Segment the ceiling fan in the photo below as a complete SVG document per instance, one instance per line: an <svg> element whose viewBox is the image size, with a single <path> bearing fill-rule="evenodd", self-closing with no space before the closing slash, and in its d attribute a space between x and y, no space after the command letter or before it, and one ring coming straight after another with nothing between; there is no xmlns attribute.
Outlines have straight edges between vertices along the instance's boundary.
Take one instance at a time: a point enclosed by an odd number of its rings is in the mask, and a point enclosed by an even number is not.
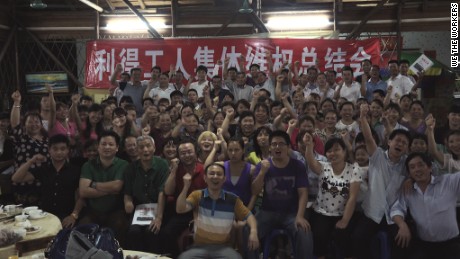
<svg viewBox="0 0 460 259"><path fill-rule="evenodd" d="M44 4L42 0L30 0L30 7L36 9L43 9L47 7L47 5L45 2Z"/></svg>

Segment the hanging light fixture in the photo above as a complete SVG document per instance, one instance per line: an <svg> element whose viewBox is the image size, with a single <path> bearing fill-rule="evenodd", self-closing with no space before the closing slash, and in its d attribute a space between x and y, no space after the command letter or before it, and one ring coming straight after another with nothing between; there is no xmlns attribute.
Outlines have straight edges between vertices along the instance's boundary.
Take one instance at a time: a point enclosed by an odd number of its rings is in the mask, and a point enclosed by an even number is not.
<svg viewBox="0 0 460 259"><path fill-rule="evenodd" d="M249 3L248 0L244 0L242 5L240 9L239 8L239 13L246 14L252 13L253 11L253 9L251 8Z"/></svg>
<svg viewBox="0 0 460 259"><path fill-rule="evenodd" d="M47 4L42 2L42 0L31 0L30 3L30 7L36 9L43 9L47 7Z"/></svg>

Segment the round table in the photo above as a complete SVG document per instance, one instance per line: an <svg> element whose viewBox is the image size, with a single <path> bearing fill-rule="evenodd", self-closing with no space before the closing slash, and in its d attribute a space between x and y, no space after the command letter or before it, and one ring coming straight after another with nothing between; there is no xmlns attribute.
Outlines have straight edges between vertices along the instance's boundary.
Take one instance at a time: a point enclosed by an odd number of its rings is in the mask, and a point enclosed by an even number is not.
<svg viewBox="0 0 460 259"><path fill-rule="evenodd" d="M30 220L32 225L41 227L41 230L39 232L32 234L27 234L23 240L32 240L49 236L55 236L62 228L61 222L60 222L59 218L54 215L50 213L47 213L47 216L43 218L34 220ZM0 258L7 258L14 253L15 249L15 245L11 245L4 247L0 248ZM0 223L0 226L3 227L18 228L14 226L17 222L13 222L6 224Z"/></svg>
<svg viewBox="0 0 460 259"><path fill-rule="evenodd" d="M172 259L169 257L167 257L159 255L149 253L138 251L127 250L123 250L123 253L125 258L128 256L139 256L140 258L151 259ZM19 258L24 259L30 259L41 258L37 256L42 255L43 255L43 252L33 252L35 253L31 253L31 255L27 255Z"/></svg>
<svg viewBox="0 0 460 259"><path fill-rule="evenodd" d="M150 259L170 259L170 257L167 257L150 253L143 252L139 251L125 250L123 250L123 254L125 258L128 256L135 256L144 257Z"/></svg>

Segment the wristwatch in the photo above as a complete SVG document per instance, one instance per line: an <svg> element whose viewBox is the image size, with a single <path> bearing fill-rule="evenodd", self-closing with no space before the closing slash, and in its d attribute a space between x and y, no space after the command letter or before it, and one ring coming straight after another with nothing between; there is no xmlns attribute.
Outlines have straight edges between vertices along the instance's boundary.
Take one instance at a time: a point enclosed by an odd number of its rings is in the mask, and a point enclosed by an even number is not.
<svg viewBox="0 0 460 259"><path fill-rule="evenodd" d="M88 187L95 189L96 189L97 182L91 181L90 186Z"/></svg>

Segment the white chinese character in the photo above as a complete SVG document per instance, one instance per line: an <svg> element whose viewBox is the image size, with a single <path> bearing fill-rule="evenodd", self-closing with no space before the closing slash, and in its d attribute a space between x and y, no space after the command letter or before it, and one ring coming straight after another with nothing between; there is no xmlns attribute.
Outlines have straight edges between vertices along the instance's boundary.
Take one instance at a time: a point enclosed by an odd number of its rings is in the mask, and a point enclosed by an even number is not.
<svg viewBox="0 0 460 259"><path fill-rule="evenodd" d="M346 61L344 57L346 57L347 53L346 51L341 51L343 50L339 47L336 52L333 52L331 48L328 48L326 55L324 59L326 61L325 68L326 69L332 69L338 72L342 70L337 70L345 65L344 62ZM341 73L337 73L337 77L341 77Z"/></svg>
<svg viewBox="0 0 460 259"><path fill-rule="evenodd" d="M188 80L190 76L189 72L188 74L187 72L183 65L181 54L182 52L182 48L177 48L177 57L175 71L176 71L180 70L183 74L186 79Z"/></svg>
<svg viewBox="0 0 460 259"><path fill-rule="evenodd" d="M152 58L152 67L156 66L157 63L156 58L157 60L157 56L163 56L163 50L149 50L145 52L146 57L147 56L151 56ZM149 72L144 73L144 78L151 78L150 69L149 70L148 68Z"/></svg>
<svg viewBox="0 0 460 259"><path fill-rule="evenodd" d="M125 71L128 70L128 71L132 69L132 68L139 67L139 60L138 49L136 48L128 48L127 51L126 56Z"/></svg>
<svg viewBox="0 0 460 259"><path fill-rule="evenodd" d="M98 75L98 80L101 81L103 77L103 74L106 70L107 60L105 56L107 53L105 49L100 50L96 51L96 71L95 71Z"/></svg>
<svg viewBox="0 0 460 259"><path fill-rule="evenodd" d="M208 68L208 73L207 73L209 77L212 77L212 71L214 67L214 50L212 49L208 49L208 45L203 47L199 46L194 56L194 58L196 61L196 67L202 65Z"/></svg>
<svg viewBox="0 0 460 259"><path fill-rule="evenodd" d="M125 69L126 55L125 57L126 50L127 49L123 48L118 55L120 59L120 65L121 63L124 68L124 71L127 72L126 67Z"/></svg>
<svg viewBox="0 0 460 259"><path fill-rule="evenodd" d="M252 47L251 46L247 46L247 50L246 59L247 63L246 66L246 70L250 70L250 66L253 64L258 64L260 67L260 71L266 71L267 69L266 51L264 47L256 47L255 53L253 55L252 51Z"/></svg>
<svg viewBox="0 0 460 259"><path fill-rule="evenodd" d="M272 54L272 57L275 61L273 65L273 72L277 71L286 61L288 64L292 63L293 50L288 50L282 49L280 53L280 47L278 46L276 46L275 54Z"/></svg>
<svg viewBox="0 0 460 259"><path fill-rule="evenodd" d="M371 56L365 52L364 47L360 46L362 47L358 47L358 50L350 57L350 61L351 61L350 65L354 70L354 74L355 76L359 75L363 73L361 70L361 62L366 59L371 59Z"/></svg>
<svg viewBox="0 0 460 259"><path fill-rule="evenodd" d="M111 54L107 53L107 70L106 72L112 73L114 71L116 63L115 54L115 50L116 49L112 48L110 53Z"/></svg>
<svg viewBox="0 0 460 259"><path fill-rule="evenodd" d="M223 63L228 56L229 60L228 68L232 67L236 67L238 70L239 71L241 70L239 66L238 59L241 55L242 54L238 52L234 52L236 51L236 47L234 46L231 47L231 52L227 53L227 48L228 47L224 46L222 52L222 54L221 59Z"/></svg>
<svg viewBox="0 0 460 259"><path fill-rule="evenodd" d="M316 48L312 47L309 51L309 48L304 46L301 58L301 66L299 69L299 74L307 73L306 72L309 67L315 66L317 61L317 57Z"/></svg>

